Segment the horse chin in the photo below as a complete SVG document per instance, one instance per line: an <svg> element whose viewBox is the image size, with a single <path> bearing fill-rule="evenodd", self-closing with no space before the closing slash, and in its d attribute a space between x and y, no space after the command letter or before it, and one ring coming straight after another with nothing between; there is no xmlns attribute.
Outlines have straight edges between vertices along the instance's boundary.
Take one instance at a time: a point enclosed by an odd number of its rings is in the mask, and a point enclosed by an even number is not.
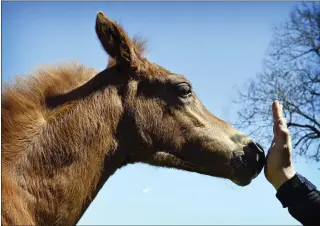
<svg viewBox="0 0 320 226"><path fill-rule="evenodd" d="M226 179L230 179L231 171L232 173L231 167L227 167L222 170L221 169L217 171L218 170L211 169L211 170L206 167L200 166L187 159L182 156L175 153L164 152L160 151L161 152L156 152L152 159L156 160L157 161L153 161L154 165L172 168L183 170L213 177L223 178Z"/></svg>
<svg viewBox="0 0 320 226"><path fill-rule="evenodd" d="M156 161L156 162L160 163L160 166L168 167L185 170L195 172L197 172L198 167L194 164L193 163L182 158L181 157L174 154L172 154L168 152L164 152L160 151L162 152L156 152L156 153L153 157Z"/></svg>
<svg viewBox="0 0 320 226"><path fill-rule="evenodd" d="M239 186L243 187L249 185L251 183L252 179L241 180L231 179L232 182Z"/></svg>
<svg viewBox="0 0 320 226"><path fill-rule="evenodd" d="M258 176L256 175L258 174L254 175L249 172L243 172L235 171L233 175L230 180L237 185L243 187L249 185L252 181L254 179Z"/></svg>

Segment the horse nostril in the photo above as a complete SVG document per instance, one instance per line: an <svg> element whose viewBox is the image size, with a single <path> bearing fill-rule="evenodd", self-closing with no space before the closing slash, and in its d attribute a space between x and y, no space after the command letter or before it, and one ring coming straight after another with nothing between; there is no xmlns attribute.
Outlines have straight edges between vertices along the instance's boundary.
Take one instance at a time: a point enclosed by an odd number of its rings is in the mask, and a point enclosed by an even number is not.
<svg viewBox="0 0 320 226"><path fill-rule="evenodd" d="M250 150L251 155L250 155L252 160L250 161L256 162L251 165L255 168L256 167L257 167L256 170L260 171L264 165L265 163L265 154L263 149L261 145L257 143L253 142L250 142L248 145L248 146Z"/></svg>
<svg viewBox="0 0 320 226"><path fill-rule="evenodd" d="M259 149L260 151L264 152L264 150L262 146L258 143L255 143Z"/></svg>
<svg viewBox="0 0 320 226"><path fill-rule="evenodd" d="M252 143L251 141L248 145L250 149L251 148L257 150L259 152L265 153L264 152L263 147L258 143L252 141Z"/></svg>

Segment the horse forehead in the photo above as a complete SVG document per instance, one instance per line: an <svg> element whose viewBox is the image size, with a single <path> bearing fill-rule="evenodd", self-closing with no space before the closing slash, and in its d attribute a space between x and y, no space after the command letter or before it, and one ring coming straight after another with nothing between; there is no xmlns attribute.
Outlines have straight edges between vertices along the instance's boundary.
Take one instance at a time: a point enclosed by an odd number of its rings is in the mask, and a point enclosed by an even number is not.
<svg viewBox="0 0 320 226"><path fill-rule="evenodd" d="M147 74L152 77L156 77L162 79L166 79L183 81L188 82L188 79L182 75L181 74L172 72L165 68L154 63L149 63L149 64L146 71Z"/></svg>
<svg viewBox="0 0 320 226"><path fill-rule="evenodd" d="M189 80L184 76L180 74L174 73L171 74L171 75L173 78L178 80L182 82L189 82Z"/></svg>

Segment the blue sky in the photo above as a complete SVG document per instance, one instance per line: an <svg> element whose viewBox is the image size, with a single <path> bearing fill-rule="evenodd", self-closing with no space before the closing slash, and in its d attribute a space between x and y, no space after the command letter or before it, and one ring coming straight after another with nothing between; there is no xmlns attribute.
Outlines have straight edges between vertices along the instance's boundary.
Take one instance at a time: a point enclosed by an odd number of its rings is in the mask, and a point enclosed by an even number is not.
<svg viewBox="0 0 320 226"><path fill-rule="evenodd" d="M242 87L246 79L253 77L262 69L262 61L271 38L272 25L284 21L295 3L289 2L108 2L2 2L2 80L7 81L17 74L26 74L32 72L39 64L51 64L75 60L99 70L105 69L108 58L99 43L94 30L96 12L101 11L124 26L130 35L138 33L149 39L148 59L175 72L185 75L192 83L198 96L211 112L229 122L235 122L237 106L232 105L232 100L236 95L235 86ZM298 224L281 205L275 196L275 191L262 174L247 187L239 187L226 180L170 169L157 168L141 164L136 164L118 170L108 181L80 221L78 225L101 224L252 224ZM310 179L316 186L320 187L319 166L297 158L296 170Z"/></svg>

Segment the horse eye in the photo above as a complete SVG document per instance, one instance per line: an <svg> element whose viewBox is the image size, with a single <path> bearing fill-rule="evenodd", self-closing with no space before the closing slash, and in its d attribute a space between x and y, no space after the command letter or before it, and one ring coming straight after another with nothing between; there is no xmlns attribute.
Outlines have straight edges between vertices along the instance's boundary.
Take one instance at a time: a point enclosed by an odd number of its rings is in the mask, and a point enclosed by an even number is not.
<svg viewBox="0 0 320 226"><path fill-rule="evenodd" d="M192 94L192 90L189 84L184 82L185 83L180 83L176 85L175 89L177 93L180 97L185 98L191 95Z"/></svg>

